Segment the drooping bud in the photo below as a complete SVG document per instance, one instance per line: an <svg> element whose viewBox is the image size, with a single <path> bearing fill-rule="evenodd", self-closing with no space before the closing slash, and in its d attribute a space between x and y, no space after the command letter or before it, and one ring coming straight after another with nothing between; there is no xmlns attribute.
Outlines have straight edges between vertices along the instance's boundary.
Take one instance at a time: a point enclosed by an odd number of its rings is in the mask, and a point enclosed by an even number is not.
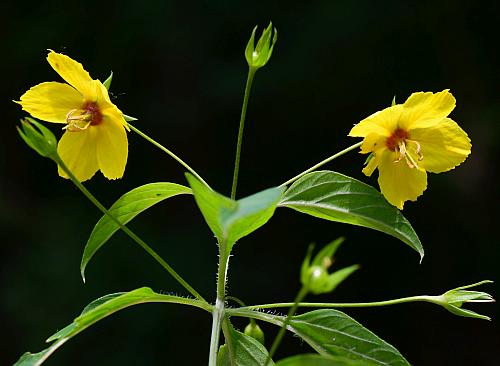
<svg viewBox="0 0 500 366"><path fill-rule="evenodd" d="M253 320L251 320L249 324L245 327L244 331L244 335L245 334L252 337L262 344L263 346L265 341L265 337L264 333L257 323Z"/></svg>
<svg viewBox="0 0 500 366"><path fill-rule="evenodd" d="M255 47L255 35L257 28L257 26L253 29L252 34L247 44L245 51L245 56L249 67L257 69L262 67L266 65L270 58L272 54L274 46L277 40L277 30L272 25L271 21L267 28L263 31L261 36L257 43Z"/></svg>
<svg viewBox="0 0 500 366"><path fill-rule="evenodd" d="M493 302L495 301L491 295L485 292L471 291L466 290L466 289L488 283L493 283L493 281L486 280L466 286L459 287L448 291L440 296L428 296L428 302L429 301L442 306L447 310L454 314L459 316L490 320L489 316L482 315L470 310L461 308L464 303L485 302Z"/></svg>
<svg viewBox="0 0 500 366"><path fill-rule="evenodd" d="M34 119L28 117L22 120L21 121L21 128L17 127L18 132L26 144L42 156L51 158L54 160L57 156L57 141L54 135L50 130Z"/></svg>

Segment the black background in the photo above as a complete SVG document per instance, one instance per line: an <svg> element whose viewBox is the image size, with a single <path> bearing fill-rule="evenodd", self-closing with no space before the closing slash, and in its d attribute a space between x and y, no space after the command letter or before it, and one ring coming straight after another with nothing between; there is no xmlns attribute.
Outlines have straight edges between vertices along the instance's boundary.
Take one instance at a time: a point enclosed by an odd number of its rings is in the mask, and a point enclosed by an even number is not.
<svg viewBox="0 0 500 366"><path fill-rule="evenodd" d="M359 263L363 268L330 296L308 298L312 301L372 301L419 294L434 294L483 279L498 278L499 242L493 225L498 225L498 138L499 134L498 9L494 1L384 1L226 2L134 1L44 1L4 2L0 5L1 65L0 202L1 243L0 248L0 364L12 364L24 352L45 349L44 339L73 319L89 301L104 294L148 285L157 291L184 294L183 289L121 232L117 234L88 266L86 285L78 275L82 249L100 214L69 182L57 177L55 164L35 154L18 137L14 126L24 114L14 102L31 86L44 81L62 81L45 60L46 48L65 53L82 63L94 78L105 79L111 70L115 73L112 88L115 103L126 113L140 118L136 125L183 157L217 190L229 195L236 135L246 71L243 51L254 24L264 26L272 19L280 34L271 62L256 75L247 117L238 194L239 198L280 183L353 142L346 134L354 123L389 104L394 94L400 104L414 91L439 91L450 87L458 102L451 116L468 132L473 144L471 156L458 168L446 174L429 174L429 187L417 203L407 202L404 213L419 234L427 253L421 265L417 254L396 239L377 232L311 218L286 209L279 209L268 225L236 244L230 266L228 292L250 304L292 300L299 288L298 269L309 242L324 244L343 234L348 239L338 253L338 267ZM149 304L130 308L100 322L62 347L46 364L50 365L203 365L207 362L211 316L206 312L174 305ZM415 365L495 365L500 342L497 323L456 317L429 303L347 312L398 349ZM130 226L148 242L204 296L214 299L217 254L215 242L190 196L171 199L139 216ZM109 182L99 174L85 185L108 206L129 189L149 182L166 181L186 184L181 166L134 134L129 134L130 155L124 180ZM376 185L376 175L368 179L360 173L364 157L352 152L327 167ZM289 336L277 356L309 351L308 346ZM499 310L495 304L470 307L495 318ZM270 343L277 329L263 325ZM49 125L60 137L59 126ZM497 293L492 285L484 290Z"/></svg>

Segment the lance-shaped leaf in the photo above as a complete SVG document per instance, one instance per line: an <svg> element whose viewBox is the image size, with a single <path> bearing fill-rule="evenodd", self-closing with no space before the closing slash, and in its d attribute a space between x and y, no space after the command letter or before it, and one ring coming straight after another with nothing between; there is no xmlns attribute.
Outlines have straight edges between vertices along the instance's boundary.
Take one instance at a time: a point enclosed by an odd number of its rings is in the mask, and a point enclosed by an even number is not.
<svg viewBox="0 0 500 366"><path fill-rule="evenodd" d="M229 345L227 344L221 347L218 356L217 366L260 366L264 365L268 357L268 351L262 344L252 337L231 328L231 343L232 350L229 349ZM266 366L273 366L276 364L270 359ZM234 362L231 362L231 351L233 358Z"/></svg>
<svg viewBox="0 0 500 366"><path fill-rule="evenodd" d="M276 363L276 366L372 366L376 364L370 362L358 360L354 360L342 357L334 356L328 356L316 354L303 354L286 358L281 360Z"/></svg>
<svg viewBox="0 0 500 366"><path fill-rule="evenodd" d="M277 187L268 189L236 201L230 199L212 190L201 183L193 176L189 172L186 176L194 194L196 202L208 225L218 239L220 243L225 242L229 251L235 242L254 231L263 225L272 217L283 192L284 188Z"/></svg>
<svg viewBox="0 0 500 366"><path fill-rule="evenodd" d="M381 193L372 187L353 178L331 171L319 171L305 175L290 186L281 199L279 206L288 207L309 215L333 221L371 228L391 235L401 240L419 253L422 259L424 252L420 240L410 224L397 208L388 203Z"/></svg>
<svg viewBox="0 0 500 366"><path fill-rule="evenodd" d="M381 339L350 317L339 311L331 309L322 309L295 316L290 319L288 328L299 336L320 354L346 357L350 359L364 361L372 363L376 365L399 366L408 366L409 364L403 356L392 346Z"/></svg>
<svg viewBox="0 0 500 366"><path fill-rule="evenodd" d="M51 346L44 350L35 354L26 352L13 366L39 366L52 354L67 341L100 320L118 311L133 305L152 302L158 302L184 304L198 307L205 310L210 311L210 305L197 300L184 298L176 296L159 294L155 293L150 288L144 287L128 292L107 295L96 300L89 304L84 310L80 316L76 318L73 322L47 339L47 343L54 342Z"/></svg>
<svg viewBox="0 0 500 366"><path fill-rule="evenodd" d="M121 224L125 225L143 211L160 202L168 198L181 194L191 194L191 189L178 184L158 182L144 185L136 188L128 192L118 199L111 207L109 211ZM88 263L95 254L111 237L115 232L119 230L119 227L108 215L104 215L95 226L88 240L84 250L80 267L82 277L85 282L85 270Z"/></svg>
<svg viewBox="0 0 500 366"><path fill-rule="evenodd" d="M409 366L408 362L395 348L378 337L356 321L340 311L329 309L324 309L305 313L291 318L287 326L287 330L291 331L301 338L321 355L340 357L361 361L377 365L396 366ZM281 327L285 321L285 317L254 310L240 309L227 309L226 311L230 316L248 317L268 322Z"/></svg>

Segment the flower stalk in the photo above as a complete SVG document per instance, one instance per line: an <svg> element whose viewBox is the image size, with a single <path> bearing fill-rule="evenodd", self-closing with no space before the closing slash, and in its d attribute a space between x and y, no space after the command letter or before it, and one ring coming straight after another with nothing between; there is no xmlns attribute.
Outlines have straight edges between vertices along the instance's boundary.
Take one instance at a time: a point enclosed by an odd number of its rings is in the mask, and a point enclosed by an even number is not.
<svg viewBox="0 0 500 366"><path fill-rule="evenodd" d="M125 226L98 201L83 185L75 176L71 170L67 167L60 157L57 154L54 159L59 166L68 176L80 191L104 214L108 216L115 224L119 226L121 230L133 240L161 265L168 273L192 295L199 300L206 303L206 300L191 286L162 258L147 244L127 227Z"/></svg>

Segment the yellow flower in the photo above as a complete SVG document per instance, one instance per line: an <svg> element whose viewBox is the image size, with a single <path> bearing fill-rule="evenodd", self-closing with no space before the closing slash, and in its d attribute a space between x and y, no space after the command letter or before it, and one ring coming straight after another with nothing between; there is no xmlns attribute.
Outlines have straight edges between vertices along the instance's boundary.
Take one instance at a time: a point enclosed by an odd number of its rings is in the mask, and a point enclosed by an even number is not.
<svg viewBox="0 0 500 366"><path fill-rule="evenodd" d="M448 90L436 93L426 92L413 93L404 104L394 105L371 115L354 126L348 136L364 138L361 148L362 154L373 153L362 172L369 177L377 167L379 171L378 182L382 193L390 203L402 210L405 201L410 200L415 201L427 187L427 172L438 173L450 170L462 163L471 152L471 143L467 135L454 121L447 117L455 107L456 100Z"/></svg>
<svg viewBox="0 0 500 366"><path fill-rule="evenodd" d="M21 96L20 101L22 108L36 118L49 122L66 124L63 128L65 132L58 144L58 153L64 162L80 181L89 180L99 169L107 179L121 178L124 174L128 153L128 143L126 133L127 125L122 113L110 100L107 90L99 80L93 80L81 64L65 55L50 51L47 58L50 65L68 84L56 82L44 82L31 88ZM68 178L63 170L59 166L59 175Z"/></svg>

